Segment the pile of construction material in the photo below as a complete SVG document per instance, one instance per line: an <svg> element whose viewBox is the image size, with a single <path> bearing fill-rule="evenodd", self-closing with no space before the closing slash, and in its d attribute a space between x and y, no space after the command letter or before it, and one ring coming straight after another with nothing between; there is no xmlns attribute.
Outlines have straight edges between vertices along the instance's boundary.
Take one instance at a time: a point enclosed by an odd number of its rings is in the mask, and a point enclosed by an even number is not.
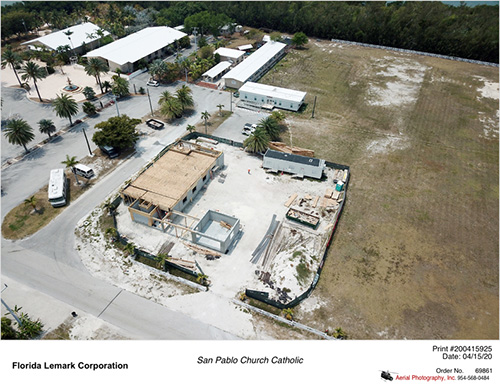
<svg viewBox="0 0 500 386"><path fill-rule="evenodd" d="M309 157L314 157L314 151L312 150L302 148L298 147L289 146L282 142L271 142L270 141L269 146L270 149L290 154L294 154Z"/></svg>

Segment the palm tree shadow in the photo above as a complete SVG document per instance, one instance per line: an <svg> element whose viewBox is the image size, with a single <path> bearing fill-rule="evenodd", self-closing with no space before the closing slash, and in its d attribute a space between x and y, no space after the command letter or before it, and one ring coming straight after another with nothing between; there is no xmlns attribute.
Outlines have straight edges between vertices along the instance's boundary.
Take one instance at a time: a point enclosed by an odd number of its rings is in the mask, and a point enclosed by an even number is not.
<svg viewBox="0 0 500 386"><path fill-rule="evenodd" d="M24 156L24 159L29 161L36 160L37 160L43 157L46 153L46 151L44 147L42 147L31 151Z"/></svg>

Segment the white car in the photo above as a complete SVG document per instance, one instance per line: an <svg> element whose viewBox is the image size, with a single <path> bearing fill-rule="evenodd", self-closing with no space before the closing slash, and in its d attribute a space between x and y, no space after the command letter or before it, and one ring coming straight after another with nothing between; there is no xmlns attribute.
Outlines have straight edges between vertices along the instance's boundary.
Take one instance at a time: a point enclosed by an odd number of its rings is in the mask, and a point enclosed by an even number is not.
<svg viewBox="0 0 500 386"><path fill-rule="evenodd" d="M243 131L242 129L242 134L246 135L250 135L254 133L257 127L257 125L256 124L252 124L246 123L244 126Z"/></svg>
<svg viewBox="0 0 500 386"><path fill-rule="evenodd" d="M157 87L159 86L159 82L151 79L147 82L147 86Z"/></svg>

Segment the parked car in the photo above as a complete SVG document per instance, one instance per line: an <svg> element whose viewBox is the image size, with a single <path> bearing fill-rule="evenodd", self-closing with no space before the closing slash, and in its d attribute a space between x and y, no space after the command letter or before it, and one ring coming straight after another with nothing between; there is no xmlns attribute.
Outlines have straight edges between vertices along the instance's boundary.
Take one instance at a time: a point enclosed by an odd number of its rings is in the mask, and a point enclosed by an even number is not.
<svg viewBox="0 0 500 386"><path fill-rule="evenodd" d="M115 158L119 156L119 151L115 148L111 146L99 146L100 150L110 158L110 159Z"/></svg>
<svg viewBox="0 0 500 386"><path fill-rule="evenodd" d="M73 167L73 171L74 173L87 179L89 179L95 176L93 169L85 165L81 164L78 164Z"/></svg>
<svg viewBox="0 0 500 386"><path fill-rule="evenodd" d="M257 125L255 124L246 123L244 126L243 131L242 129L242 134L246 135L250 135L253 134L256 129Z"/></svg>
<svg viewBox="0 0 500 386"><path fill-rule="evenodd" d="M152 79L151 79L147 82L147 86L157 87L159 86L159 82Z"/></svg>

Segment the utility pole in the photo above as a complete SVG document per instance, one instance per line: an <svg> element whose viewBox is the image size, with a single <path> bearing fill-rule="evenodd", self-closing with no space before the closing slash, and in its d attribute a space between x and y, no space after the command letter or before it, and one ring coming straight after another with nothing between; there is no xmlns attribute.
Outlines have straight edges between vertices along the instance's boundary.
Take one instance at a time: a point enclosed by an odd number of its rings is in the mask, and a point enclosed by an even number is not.
<svg viewBox="0 0 500 386"><path fill-rule="evenodd" d="M197 27L194 27L193 30L193 34L195 38L195 48L197 45L197 34L198 30Z"/></svg>
<svg viewBox="0 0 500 386"><path fill-rule="evenodd" d="M311 118L314 118L315 109L317 96L315 96L314 101L313 107L312 114Z"/></svg>
<svg viewBox="0 0 500 386"><path fill-rule="evenodd" d="M91 150L87 136L85 130L86 129L82 127L83 132L88 148L90 155L93 156L93 154Z"/></svg>
<svg viewBox="0 0 500 386"><path fill-rule="evenodd" d="M149 88L147 88L147 93L150 106L152 116L154 116L154 114L151 101L149 92Z"/></svg>
<svg viewBox="0 0 500 386"><path fill-rule="evenodd" d="M117 112L117 116L120 117L120 115L117 102L116 95L113 94L114 101L116 108Z"/></svg>
<svg viewBox="0 0 500 386"><path fill-rule="evenodd" d="M230 92L230 112L232 112L232 92Z"/></svg>
<svg viewBox="0 0 500 386"><path fill-rule="evenodd" d="M21 325L22 327L22 323L21 321L15 313L15 312L11 310L9 306L7 305L3 299L0 299L2 304L5 306L8 311L14 318L20 327ZM7 284L4 283L4 289L1 290L2 294L4 290L8 288Z"/></svg>

